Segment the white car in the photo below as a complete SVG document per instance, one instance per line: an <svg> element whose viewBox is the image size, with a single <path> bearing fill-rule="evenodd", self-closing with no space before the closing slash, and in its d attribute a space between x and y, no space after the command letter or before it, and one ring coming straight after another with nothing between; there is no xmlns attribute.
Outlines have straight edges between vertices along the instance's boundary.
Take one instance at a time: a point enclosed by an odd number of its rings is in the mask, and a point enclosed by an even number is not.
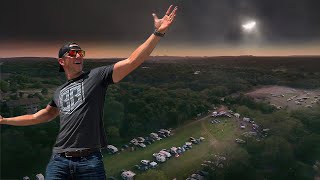
<svg viewBox="0 0 320 180"><path fill-rule="evenodd" d="M138 146L142 148L145 148L146 146L146 145L142 143L138 143Z"/></svg>
<svg viewBox="0 0 320 180"><path fill-rule="evenodd" d="M149 167L151 168L155 168L159 165L155 162L153 161L149 163Z"/></svg>
<svg viewBox="0 0 320 180"><path fill-rule="evenodd" d="M245 144L246 142L246 141L238 138L234 140L236 141L235 142L239 144Z"/></svg>
<svg viewBox="0 0 320 180"><path fill-rule="evenodd" d="M164 155L166 158L170 158L171 156L172 155L168 152L163 150L162 149L159 153Z"/></svg>
<svg viewBox="0 0 320 180"><path fill-rule="evenodd" d="M151 160L141 160L141 164L145 165L149 165L150 161Z"/></svg>
<svg viewBox="0 0 320 180"><path fill-rule="evenodd" d="M157 162L165 162L166 160L166 156L163 155L159 153L154 153L153 155L156 159Z"/></svg>
<svg viewBox="0 0 320 180"><path fill-rule="evenodd" d="M108 145L107 147L107 151L112 154L114 154L118 152L118 148L116 148L116 147L112 145Z"/></svg>

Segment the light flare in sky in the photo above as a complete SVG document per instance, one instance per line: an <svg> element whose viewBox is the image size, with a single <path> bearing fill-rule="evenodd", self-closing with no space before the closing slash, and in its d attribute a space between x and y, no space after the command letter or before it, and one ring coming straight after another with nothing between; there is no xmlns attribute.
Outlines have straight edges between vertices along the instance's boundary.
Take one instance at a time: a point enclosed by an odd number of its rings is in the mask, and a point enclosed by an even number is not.
<svg viewBox="0 0 320 180"><path fill-rule="evenodd" d="M249 32L255 29L256 25L256 22L254 21L248 21L250 22L246 22L246 23L242 25L243 30L247 31L248 32Z"/></svg>

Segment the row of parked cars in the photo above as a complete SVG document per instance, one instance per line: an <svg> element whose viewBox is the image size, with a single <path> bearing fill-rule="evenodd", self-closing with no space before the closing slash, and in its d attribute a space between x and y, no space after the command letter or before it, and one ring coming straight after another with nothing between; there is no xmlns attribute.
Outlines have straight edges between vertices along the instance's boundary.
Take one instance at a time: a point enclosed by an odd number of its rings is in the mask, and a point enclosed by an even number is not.
<svg viewBox="0 0 320 180"><path fill-rule="evenodd" d="M153 132L148 135L150 136L143 137L139 137L132 139L129 143L129 145L124 145L124 148L128 148L130 146L132 147L145 148L146 146L151 144L164 138L171 136L171 130L164 129L160 129L157 133Z"/></svg>
<svg viewBox="0 0 320 180"><path fill-rule="evenodd" d="M170 136L172 135L171 130L164 129L160 129L157 133L150 133L150 135L145 137L139 137L132 139L129 143L122 146L122 150L125 149L129 148L130 146L132 147L145 148L146 146L151 144L157 141ZM108 145L106 149L107 153L110 154L115 154L119 152L119 149L116 147L112 145Z"/></svg>
<svg viewBox="0 0 320 180"><path fill-rule="evenodd" d="M134 166L137 170L144 171L148 170L149 169L153 169L157 167L159 163L163 163L167 161L169 159L173 157L178 157L186 151L192 149L192 145L194 144L198 144L204 140L206 138L201 137L196 139L196 138L191 137L190 136L189 141L185 142L185 144L179 147L172 147L169 149L163 149L158 152L153 154L154 160L141 160L140 163ZM136 174L132 171L124 170L121 173L121 177L126 180L133 179Z"/></svg>

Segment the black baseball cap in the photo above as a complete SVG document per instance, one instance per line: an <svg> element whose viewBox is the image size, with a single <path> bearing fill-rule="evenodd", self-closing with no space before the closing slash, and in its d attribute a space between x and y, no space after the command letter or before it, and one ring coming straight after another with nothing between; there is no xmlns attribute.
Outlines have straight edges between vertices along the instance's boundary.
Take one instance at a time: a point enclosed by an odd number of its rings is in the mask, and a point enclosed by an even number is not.
<svg viewBox="0 0 320 180"><path fill-rule="evenodd" d="M81 48L77 43L73 42L68 42L62 46L59 51L58 56L60 58L62 58L64 54L68 52L72 49L80 50ZM64 72L64 71L63 67L59 64L60 68L59 66L59 72Z"/></svg>

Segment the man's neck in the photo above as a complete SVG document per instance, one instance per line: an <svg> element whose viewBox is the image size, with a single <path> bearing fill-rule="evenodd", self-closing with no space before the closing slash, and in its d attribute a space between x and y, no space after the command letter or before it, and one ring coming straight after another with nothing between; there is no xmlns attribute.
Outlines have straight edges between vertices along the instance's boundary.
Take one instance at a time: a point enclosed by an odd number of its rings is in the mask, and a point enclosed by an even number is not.
<svg viewBox="0 0 320 180"><path fill-rule="evenodd" d="M69 80L74 79L80 76L83 72L84 71L80 71L80 72L72 74L73 73L66 73L66 78Z"/></svg>

